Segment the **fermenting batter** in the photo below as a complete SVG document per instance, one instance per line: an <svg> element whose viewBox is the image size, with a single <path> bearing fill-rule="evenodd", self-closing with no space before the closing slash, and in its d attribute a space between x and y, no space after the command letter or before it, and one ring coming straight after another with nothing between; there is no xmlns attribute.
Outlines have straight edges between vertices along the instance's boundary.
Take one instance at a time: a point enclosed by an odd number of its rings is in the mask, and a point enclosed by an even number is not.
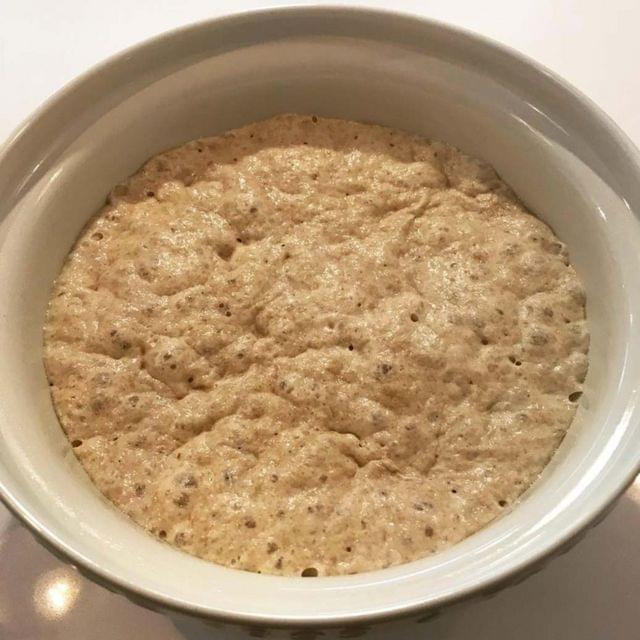
<svg viewBox="0 0 640 640"><path fill-rule="evenodd" d="M285 115L159 154L111 194L107 205L82 232L54 287L45 328L45 361L55 408L78 458L97 487L119 508L156 536L188 552L223 565L263 573L312 576L361 572L413 560L450 546L483 527L511 505L545 467L571 423L588 364L584 292L562 244L547 226L527 211L490 167L444 144L387 128L312 116Z"/></svg>

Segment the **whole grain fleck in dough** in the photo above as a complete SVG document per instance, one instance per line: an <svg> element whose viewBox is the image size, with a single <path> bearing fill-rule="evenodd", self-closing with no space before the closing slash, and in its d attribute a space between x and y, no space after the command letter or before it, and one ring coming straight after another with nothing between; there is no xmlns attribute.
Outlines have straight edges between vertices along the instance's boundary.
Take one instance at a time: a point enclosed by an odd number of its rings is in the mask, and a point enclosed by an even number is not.
<svg viewBox="0 0 640 640"><path fill-rule="evenodd" d="M83 231L55 283L45 327L45 362L57 414L78 458L101 491L141 526L185 551L227 566L266 573L308 576L360 572L409 561L450 546L484 526L515 501L543 470L572 421L588 364L584 293L563 245L546 225L528 212L489 166L445 145L392 129L318 117L285 115L162 153L112 191L107 205Z"/></svg>

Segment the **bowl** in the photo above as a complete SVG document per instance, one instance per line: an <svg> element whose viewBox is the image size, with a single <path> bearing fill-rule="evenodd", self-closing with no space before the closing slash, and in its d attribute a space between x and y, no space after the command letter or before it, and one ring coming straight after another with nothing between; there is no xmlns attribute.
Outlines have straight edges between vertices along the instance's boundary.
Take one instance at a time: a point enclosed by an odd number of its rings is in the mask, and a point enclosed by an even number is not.
<svg viewBox="0 0 640 640"><path fill-rule="evenodd" d="M586 98L545 69L513 51L465 31L416 17L374 10L330 7L295 7L241 14L199 23L160 36L112 57L59 92L16 131L0 153L0 485L3 501L51 549L106 586L156 609L255 626L330 626L365 623L404 614L423 614L466 596L486 594L533 570L601 516L633 479L640 467L640 426L638 405L640 378L640 222L640 160L637 150L606 116ZM566 244L587 292L587 310L592 340L585 392L573 426L541 478L509 512L478 533L440 554L391 568L349 576L310 578L265 576L226 568L192 557L152 538L121 514L100 495L78 464L54 414L42 362L42 325L51 285L82 226L102 205L109 188L136 170L146 159L165 148L284 112L314 113L388 125L449 142L493 164L531 210L549 224Z"/></svg>

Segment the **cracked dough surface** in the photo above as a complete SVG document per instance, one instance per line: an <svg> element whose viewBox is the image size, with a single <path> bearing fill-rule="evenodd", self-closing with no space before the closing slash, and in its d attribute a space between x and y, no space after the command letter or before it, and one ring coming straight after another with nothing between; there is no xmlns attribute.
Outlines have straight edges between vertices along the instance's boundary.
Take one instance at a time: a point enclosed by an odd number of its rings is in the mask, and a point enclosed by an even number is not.
<svg viewBox="0 0 640 640"><path fill-rule="evenodd" d="M101 492L143 528L190 553L230 567L284 575L342 574L371 570L416 559L452 545L489 523L520 496L544 468L570 425L587 367L584 293L561 241L520 203L490 167L445 144L379 126L287 114L159 154L111 194L107 204L82 232L55 284L45 325L45 362L56 412L79 460Z"/></svg>

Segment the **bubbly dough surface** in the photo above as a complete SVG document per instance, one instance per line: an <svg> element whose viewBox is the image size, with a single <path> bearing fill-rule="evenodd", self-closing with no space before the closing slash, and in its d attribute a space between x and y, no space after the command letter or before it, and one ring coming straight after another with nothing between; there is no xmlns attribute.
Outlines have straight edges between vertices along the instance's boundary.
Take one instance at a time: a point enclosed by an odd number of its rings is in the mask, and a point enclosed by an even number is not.
<svg viewBox="0 0 640 640"><path fill-rule="evenodd" d="M45 327L45 362L56 412L81 464L104 495L145 529L190 553L230 567L281 575L348 574L410 561L445 548L475 532L508 508L542 471L570 425L587 368L584 293L564 247L551 230L523 207L490 167L444 144L383 127L311 116L284 115L159 154L110 195L108 203L83 231L55 283Z"/></svg>

